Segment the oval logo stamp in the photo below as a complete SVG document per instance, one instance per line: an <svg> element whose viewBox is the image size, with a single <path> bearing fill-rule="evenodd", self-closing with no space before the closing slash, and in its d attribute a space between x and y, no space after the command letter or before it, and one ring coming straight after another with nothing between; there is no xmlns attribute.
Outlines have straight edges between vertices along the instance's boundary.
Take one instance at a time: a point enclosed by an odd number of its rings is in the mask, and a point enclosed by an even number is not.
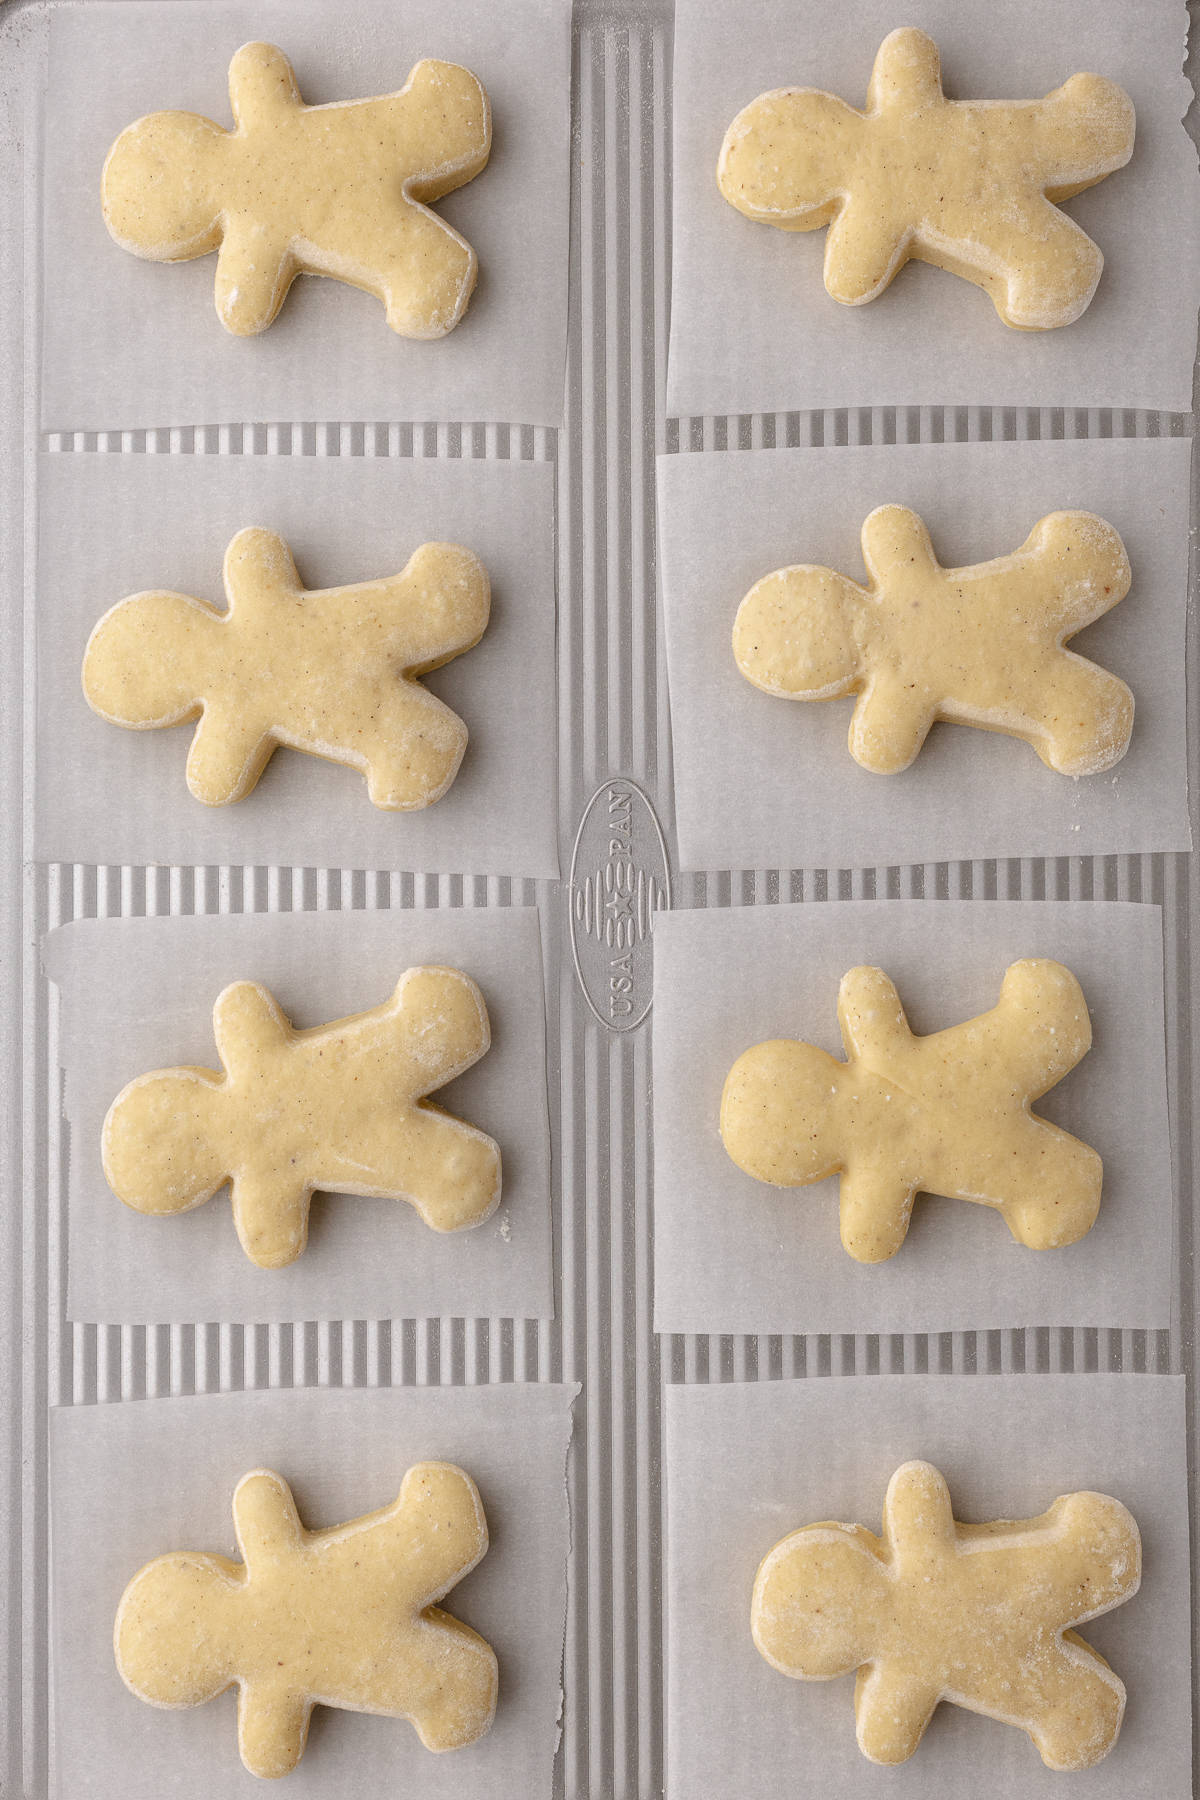
<svg viewBox="0 0 1200 1800"><path fill-rule="evenodd" d="M582 992L594 1016L609 1030L623 1032L637 1028L649 1014L652 998L651 936L655 912L671 907L670 872L664 836L650 800L634 782L616 777L600 785L584 809L573 848L568 889L573 960Z"/></svg>

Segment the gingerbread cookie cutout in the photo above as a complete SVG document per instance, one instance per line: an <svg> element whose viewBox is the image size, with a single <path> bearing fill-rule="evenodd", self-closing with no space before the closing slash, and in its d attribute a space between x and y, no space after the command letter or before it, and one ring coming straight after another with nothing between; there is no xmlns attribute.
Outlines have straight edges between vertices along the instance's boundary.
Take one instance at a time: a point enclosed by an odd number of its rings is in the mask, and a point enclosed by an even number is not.
<svg viewBox="0 0 1200 1800"><path fill-rule="evenodd" d="M849 751L861 766L876 773L895 774L912 764L936 720L973 726L1026 740L1050 769L1077 777L1108 770L1126 753L1132 730L1135 699L1124 681L1064 647L1065 641L1115 607L1128 591L1132 576L1121 538L1107 522L1087 512L1057 512L1042 518L1017 552L960 569L940 567L923 520L906 506L887 505L870 512L861 529L862 552L870 580L865 588L831 569L801 565L775 571L756 583L740 604L733 630L733 653L739 669L752 684L777 697L818 701L858 694L849 732Z"/></svg>
<svg viewBox="0 0 1200 1800"><path fill-rule="evenodd" d="M137 1697L157 1707L177 1709L204 1704L235 1684L238 1688L238 1741L243 1764L256 1777L283 1777L302 1757L314 1705L409 1719L427 1749L443 1752L472 1743L489 1731L498 1691L497 1657L485 1639L435 1605L481 1560L488 1548L487 1526L478 1490L468 1475L449 1463L428 1462L410 1468L392 1505L330 1529L305 1530L288 1484L276 1473L256 1469L241 1479L232 1498L240 1563L206 1552L173 1552L150 1561L127 1585L116 1616L113 1647L120 1676Z"/></svg>
<svg viewBox="0 0 1200 1800"><path fill-rule="evenodd" d="M251 980L232 984L219 995L214 1007L214 1032L223 1073L189 1066L148 1073L127 1084L110 1108L102 1132L103 1171L116 1196L136 1211L161 1216L192 1210L230 1183L234 1223L244 1252L260 1268L279 1268L296 1260L306 1247L310 1204L314 1190L409 1201L429 1228L449 1233L478 1225L496 1209L501 1191L501 1151L488 1135L427 1102L425 1097L475 1064L491 1045L488 1013L480 990L464 973L444 967L416 967L402 975L390 1000L372 1010L308 1030L295 1030L267 989Z"/></svg>
<svg viewBox="0 0 1200 1800"><path fill-rule="evenodd" d="M875 1764L899 1764L911 1757L942 1699L1026 1731L1049 1769L1076 1770L1091 1767L1113 1749L1126 1707L1124 1685L1100 1654L1070 1628L1117 1608L1137 1592L1141 1573L1141 1541L1134 1518L1118 1500L1089 1491L1064 1495L1039 1517L969 1525L955 1522L945 1479L931 1464L914 1460L897 1469L887 1488L881 1538L858 1524L818 1523L794 1532L775 1546L757 1570L750 1623L756 1648L773 1667L791 1678L825 1681L858 1670L854 1700L859 1748Z"/></svg>
<svg viewBox="0 0 1200 1800"><path fill-rule="evenodd" d="M119 602L97 623L86 649L81 680L91 708L110 722L138 730L168 727L199 719L187 763L187 786L197 799L213 807L241 799L253 789L277 746L285 746L363 771L371 802L381 809L406 811L427 807L447 792L460 767L469 735L463 721L418 679L478 644L490 617L490 587L486 571L471 551L453 544L424 543L397 576L324 590L304 590L287 542L271 531L247 528L233 537L224 559L225 612L202 600L166 591L141 592Z"/></svg>
<svg viewBox="0 0 1200 1800"><path fill-rule="evenodd" d="M911 1032L896 987L881 969L857 966L842 977L837 1012L848 1061L843 1063L808 1043L779 1039L758 1044L738 1058L725 1081L720 1113L720 1133L731 1159L752 1177L780 1188L807 1185L840 1172L840 1224L842 1247L857 1261L874 1264L893 1256L905 1239L917 1191L983 1204L997 1210L1018 1242L1036 1250L1065 1246L1083 1237L1098 1217L1103 1166L1096 1151L1030 1110L1032 1104L1075 1067L1091 1046L1091 1027L1085 999L1075 977L1057 962L1038 959L1015 962L1005 973L998 1004L986 1014L923 1038Z"/></svg>
<svg viewBox="0 0 1200 1800"><path fill-rule="evenodd" d="M1097 183L1130 161L1136 123L1131 100L1117 84L1094 74L1078 74L1038 101L948 101L943 94L938 46L918 28L902 28L885 38L875 59L864 112L819 89L785 88L762 94L739 113L726 133L717 169L722 196L749 219L791 232L829 227L824 263L825 288L834 300L856 306L878 297L910 258L933 264L986 289L1005 325L1027 331L1067 326L1087 309L1104 265L1100 249L1056 204Z"/></svg>
<svg viewBox="0 0 1200 1800"><path fill-rule="evenodd" d="M215 283L216 312L227 331L243 337L270 326L299 272L325 275L365 290L384 302L388 325L403 337L439 339L459 324L476 283L477 259L470 245L426 206L472 180L487 165L491 143L490 105L483 86L470 71L451 63L425 59L414 65L402 90L382 97L312 106L304 105L288 58L272 44L249 43L236 52L228 69L233 131L197 114L175 111L150 114L122 131L109 152L102 175L102 211L110 234L121 247L147 260L176 263L219 251Z"/></svg>

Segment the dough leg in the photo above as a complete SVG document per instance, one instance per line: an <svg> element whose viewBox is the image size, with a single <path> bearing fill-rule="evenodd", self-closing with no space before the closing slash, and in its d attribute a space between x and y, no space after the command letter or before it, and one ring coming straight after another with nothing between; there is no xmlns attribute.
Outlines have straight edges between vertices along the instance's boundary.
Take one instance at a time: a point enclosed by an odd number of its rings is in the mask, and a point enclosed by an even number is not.
<svg viewBox="0 0 1200 1800"><path fill-rule="evenodd" d="M1072 323L1088 307L1104 265L1101 250L1073 220L1046 200L1031 206L1019 248L1023 253L1016 267L1012 267L993 294L1001 318L1013 328L1031 330L1053 329ZM992 250L997 264L1012 258L1013 244L1006 221ZM987 245L987 222L980 220L977 236Z"/></svg>
<svg viewBox="0 0 1200 1800"><path fill-rule="evenodd" d="M1004 1711L1036 1720L1029 1733L1044 1763L1052 1769L1068 1770L1092 1767L1112 1749L1120 1730L1125 1704L1125 1687L1101 1656L1073 1632L1066 1632L1061 1646L1047 1646L1033 1673L1029 1664L1004 1695Z"/></svg>
<svg viewBox="0 0 1200 1800"><path fill-rule="evenodd" d="M1033 1102L1045 1094L1077 1066L1092 1046L1091 1022L1081 985L1068 968L1050 959L1028 958L1009 965L1003 980L998 1004L986 1014L953 1031L966 1031L982 1077L995 1069L997 1077Z"/></svg>
<svg viewBox="0 0 1200 1800"><path fill-rule="evenodd" d="M408 1063L403 1078L406 1085L417 1079L421 1096L429 1094L471 1066L491 1047L490 1024L483 995L475 983L460 970L428 965L406 971L396 986L393 1023L397 1030L398 1050ZM436 1021L436 1033L428 1029L430 1020Z"/></svg>
<svg viewBox="0 0 1200 1800"><path fill-rule="evenodd" d="M1050 513L1037 522L1000 584L999 594L1021 615L1029 614L1035 597L1039 629L1068 638L1108 612L1126 596L1132 583L1131 569L1123 543L1116 529L1094 514L1078 510Z"/></svg>
<svg viewBox="0 0 1200 1800"><path fill-rule="evenodd" d="M399 165L421 170L410 182L411 195L422 201L435 200L469 181L486 166L491 146L491 109L482 85L469 70L449 62L426 59L413 66L406 85L404 118L397 150ZM386 128L393 125L395 114L392 102L385 99Z"/></svg>
<svg viewBox="0 0 1200 1800"><path fill-rule="evenodd" d="M395 1566L406 1582L412 1581L424 1606L441 1598L484 1556L489 1542L480 1496L474 1483L461 1469L447 1463L423 1463L409 1469L402 1484L398 1505L387 1528L395 1534Z"/></svg>
<svg viewBox="0 0 1200 1800"><path fill-rule="evenodd" d="M1133 151L1135 133L1134 107L1128 95L1116 83L1093 73L1077 73L1039 102L1030 105L1030 155L1041 169L1049 200L1059 201L1085 189L1127 163Z"/></svg>
<svg viewBox="0 0 1200 1800"><path fill-rule="evenodd" d="M1075 776L1099 773L1113 766L1125 754L1132 732L1135 700L1128 686L1112 673L1065 650L1053 659L1051 681L1031 697L1033 716L1043 727L1033 742L1039 756L1049 767L1063 774Z"/></svg>
<svg viewBox="0 0 1200 1800"><path fill-rule="evenodd" d="M501 1188L501 1157L494 1140L427 1103L416 1106L398 1124L364 1140L359 1153L378 1173L377 1186L409 1200L429 1227L445 1233L479 1224L498 1204Z"/></svg>
<svg viewBox="0 0 1200 1800"><path fill-rule="evenodd" d="M376 740L366 744L368 794L372 805L385 810L416 810L436 802L452 784L465 754L468 738L467 726L448 706L413 682L405 682L388 708Z"/></svg>
<svg viewBox="0 0 1200 1800"><path fill-rule="evenodd" d="M1015 1197L1003 1201L999 1209L1015 1239L1033 1249L1059 1248L1077 1241L1091 1229L1099 1211L1103 1169L1101 1159L1094 1149L1044 1120L1030 1118L1013 1155L1004 1159L1004 1184Z"/></svg>
<svg viewBox="0 0 1200 1800"><path fill-rule="evenodd" d="M412 201L399 228L393 220L389 228L390 248L380 256L380 285L386 307L388 326L402 336L421 339L436 339L454 329L465 311L476 282L477 260L472 246L440 218Z"/></svg>
<svg viewBox="0 0 1200 1800"><path fill-rule="evenodd" d="M432 1751L447 1751L473 1742L489 1729L494 1715L498 1690L498 1662L486 1641L456 1619L432 1607L424 1615L419 1628L422 1636L436 1634L436 1654L399 1660L391 1672L391 1702L411 1720L423 1744Z"/></svg>
<svg viewBox="0 0 1200 1800"><path fill-rule="evenodd" d="M490 616L490 583L484 566L469 549L451 544L427 543L416 550L400 575L381 585L391 591L391 604L404 617L418 609L417 627L413 632L413 669L426 673L479 643ZM388 610L388 600L383 600L381 610Z"/></svg>

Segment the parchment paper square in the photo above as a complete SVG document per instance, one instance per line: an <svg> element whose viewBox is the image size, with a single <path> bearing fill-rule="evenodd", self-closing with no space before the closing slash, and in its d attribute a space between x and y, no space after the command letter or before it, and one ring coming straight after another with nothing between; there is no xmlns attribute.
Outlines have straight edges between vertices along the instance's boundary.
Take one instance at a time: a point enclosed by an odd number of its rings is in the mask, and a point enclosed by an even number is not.
<svg viewBox="0 0 1200 1800"><path fill-rule="evenodd" d="M654 1000L655 1326L660 1332L918 1332L1031 1326L1167 1327L1172 1315L1173 1204L1165 1070L1161 918L1157 906L1084 902L884 901L681 911L656 919ZM917 1199L907 1240L890 1260L873 1266L856 1263L839 1243L838 1178L800 1189L775 1189L742 1172L726 1153L718 1128L724 1078L738 1056L753 1044L779 1037L802 1039L844 1058L835 1010L840 979L854 965L880 966L895 980L913 1031L924 1036L995 1006L1005 968L1023 957L1053 957L1077 975L1092 1014L1093 1048L1034 1110L1095 1147L1104 1159L1104 1186L1098 1221L1078 1244L1039 1253L1018 1244L992 1208L925 1195Z"/></svg>
<svg viewBox="0 0 1200 1800"><path fill-rule="evenodd" d="M551 1317L554 1313L543 975L538 912L533 908L235 915L77 921L47 936L43 963L59 994L58 1044L68 1148L68 1316L115 1323L187 1321L277 1322L290 1320L422 1317ZM480 1226L453 1234L433 1233L406 1202L320 1195L313 1201L308 1248L284 1270L260 1270L243 1254L233 1229L227 1189L193 1212L155 1219L128 1210L109 1190L100 1161L100 1134L106 1110L128 1080L156 1068L218 1065L212 1030L212 1002L230 981L247 978L264 982L297 1027L321 1024L384 1003L405 968L424 964L458 967L477 981L489 1010L492 1047L469 1071L436 1092L435 1101L497 1139L503 1159L501 1207Z"/></svg>
<svg viewBox="0 0 1200 1800"><path fill-rule="evenodd" d="M904 1800L1051 1800L1069 1779L1044 1767L1027 1736L1012 1727L943 1704L911 1761L887 1770L866 1763L854 1742L853 1680L788 1681L758 1655L749 1633L750 1600L757 1563L789 1531L819 1520L861 1522L877 1533L887 1481L902 1461L922 1457L939 1467L949 1482L956 1518L974 1521L1037 1515L1061 1493L1088 1489L1113 1494L1133 1511L1143 1540L1143 1585L1127 1604L1081 1628L1085 1637L1116 1668L1129 1693L1118 1744L1102 1763L1075 1779L1091 1800L1128 1800L1133 1794L1188 1800L1191 1793L1189 1550L1183 1377L1093 1374L844 1377L668 1388L666 1397L668 1656L667 1800L742 1800L749 1794L788 1791L842 1800L878 1793Z"/></svg>
<svg viewBox="0 0 1200 1800"><path fill-rule="evenodd" d="M549 463L456 459L47 453L39 460L36 843L40 858L115 863L273 863L550 877L557 876L554 471ZM92 712L81 692L80 673L88 637L105 610L127 595L150 588L173 589L224 607L221 567L227 544L242 526L268 526L288 539L306 587L344 585L400 571L422 541L462 542L482 559L492 584L492 616L481 643L426 679L428 687L465 719L470 739L460 772L444 798L417 813L386 812L371 805L361 772L289 750L278 749L251 795L231 805L208 808L187 792L185 767L193 726L141 732L115 726Z"/></svg>
<svg viewBox="0 0 1200 1800"><path fill-rule="evenodd" d="M322 0L138 0L93 2L52 11L44 138L42 427L48 430L134 428L249 420L510 420L553 426L561 423L564 386L568 263L571 7L565 0L368 0L341 7ZM228 65L237 47L256 39L277 43L293 62L302 96L309 105L396 92L424 56L464 64L484 82L493 110L493 153L482 175L435 205L438 214L469 240L479 258L479 281L463 321L445 339L404 340L388 328L380 301L340 282L301 277L266 333L242 340L224 331L213 308L214 256L175 266L145 262L119 248L107 235L100 206L100 171L113 140L135 119L160 109L198 112L229 129Z"/></svg>
<svg viewBox="0 0 1200 1800"><path fill-rule="evenodd" d="M1196 151L1180 123L1193 95L1182 73L1188 14L1180 0L988 0L928 0L906 13L890 0L862 0L835 16L821 0L762 0L735 6L721 0L676 0L674 37L672 302L667 411L688 415L854 406L922 405L1131 406L1190 411L1200 273ZM911 262L876 301L856 307L840 305L825 293L822 272L826 230L790 234L750 222L721 197L715 174L724 133L740 110L762 92L789 86L824 88L862 110L875 53L888 32L903 24L920 25L940 46L946 90L953 99L1029 99L1049 93L1076 71L1095 71L1118 82L1135 102L1137 142L1129 165L1067 204L1065 210L1100 246L1106 263L1092 304L1075 324L1046 332L1018 332L1003 325L984 291L939 269Z"/></svg>
<svg viewBox="0 0 1200 1800"><path fill-rule="evenodd" d="M1105 440L964 443L667 455L659 458L659 530L680 861L685 868L857 866L1002 856L1088 855L1189 849L1184 647L1187 594L1190 439ZM729 642L738 606L754 582L774 569L801 562L829 566L862 583L861 522L876 505L908 504L923 516L944 567L979 562L1017 550L1039 518L1055 510L1081 508L1105 517L1122 534L1133 568L1133 587L1123 603L1072 641L1072 649L1120 674L1135 692L1136 712L1131 748L1110 772L1074 780L1046 768L1030 747L1014 737L938 723L910 769L887 777L860 768L849 755L846 738L854 702L804 703L764 694L740 675Z"/></svg>
<svg viewBox="0 0 1200 1800"><path fill-rule="evenodd" d="M292 1484L303 1522L311 1528L336 1524L391 1502L408 1467L422 1460L450 1460L465 1468L481 1489L491 1544L480 1565L449 1594L445 1608L488 1638L500 1661L500 1697L493 1730L475 1745L441 1756L426 1752L408 1722L317 1707L304 1757L288 1780L289 1800L348 1792L367 1800L419 1793L431 1800L550 1800L559 1733L569 1523L565 1473L576 1385L509 1385L478 1388L259 1391L60 1409L51 1413L52 1611L52 1792L58 1800L199 1800L261 1796L262 1784L244 1770L237 1753L234 1693L178 1713L150 1708L125 1690L112 1659L112 1622L126 1582L152 1556L182 1548L236 1555L229 1502L238 1479L256 1466L272 1467Z"/></svg>

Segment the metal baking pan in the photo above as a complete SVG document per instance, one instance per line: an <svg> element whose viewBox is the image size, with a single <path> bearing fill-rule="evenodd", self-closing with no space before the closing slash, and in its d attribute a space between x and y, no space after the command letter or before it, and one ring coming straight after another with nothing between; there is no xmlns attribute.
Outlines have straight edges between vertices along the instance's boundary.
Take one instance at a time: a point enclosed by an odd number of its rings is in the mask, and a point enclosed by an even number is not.
<svg viewBox="0 0 1200 1800"><path fill-rule="evenodd" d="M47 1409L254 1386L328 1384L582 1381L569 1483L573 1526L558 1789L566 1796L656 1796L664 1785L661 1402L665 1386L880 1373L1128 1370L1189 1375L1189 1467L1193 1469L1196 1276L1192 1198L1197 1146L1191 1103L1196 1037L1197 870L1191 856L1143 855L842 869L673 870L669 719L655 570L655 455L780 445L1064 436L1188 434L1191 417L1114 411L1043 418L1028 410L911 408L686 418L663 414L670 252L671 6L576 0L570 328L565 428L488 432L486 455L546 458L557 470L560 882L456 876L391 877L386 894L393 907L538 905L549 922L547 980L557 1311L553 1322L476 1319L120 1329L68 1323L64 1311L64 1146L49 1002L37 947L46 929L77 918L377 905L376 877L353 869L33 865L29 614L34 454L176 454L179 432L63 434L43 441L37 428L38 296L36 182L46 9L35 0L9 0L0 17L0 309L0 584L3 594L3 698L0 710L5 846L1 877L4 1087L0 1323L0 1606L6 1665L0 1724L0 1793L33 1797L47 1793ZM1168 1067L1176 1193L1178 1287L1173 1325L1159 1332L1041 1329L886 1336L655 1336L651 1322L650 949L654 908L837 903L870 897L1142 899L1163 908ZM391 434L389 454L459 456L466 430L425 427ZM205 431L204 454L279 454L290 433ZM619 889L621 979L613 981L598 900ZM319 455L345 452L336 427L296 420ZM1196 803L1196 707L1188 744ZM1189 663L1196 668L1196 617L1191 609ZM1193 1569L1200 1566L1193 1508Z"/></svg>

